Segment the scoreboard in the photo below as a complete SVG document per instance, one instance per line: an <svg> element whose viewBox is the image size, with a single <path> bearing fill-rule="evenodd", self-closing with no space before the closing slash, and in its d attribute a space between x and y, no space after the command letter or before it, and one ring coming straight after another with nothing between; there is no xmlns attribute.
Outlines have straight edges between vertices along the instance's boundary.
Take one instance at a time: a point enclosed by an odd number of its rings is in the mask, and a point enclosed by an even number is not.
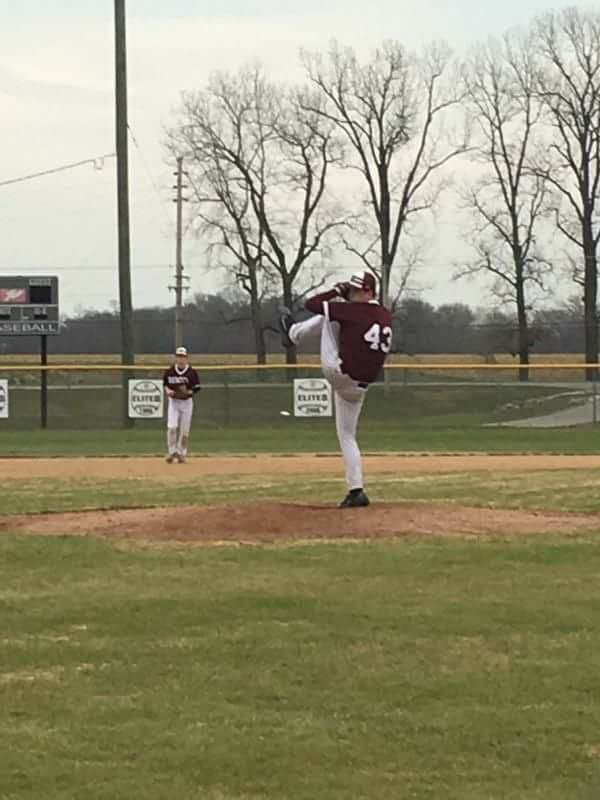
<svg viewBox="0 0 600 800"><path fill-rule="evenodd" d="M58 278L41 276L0 276L0 336L29 335L55 335L59 333Z"/></svg>

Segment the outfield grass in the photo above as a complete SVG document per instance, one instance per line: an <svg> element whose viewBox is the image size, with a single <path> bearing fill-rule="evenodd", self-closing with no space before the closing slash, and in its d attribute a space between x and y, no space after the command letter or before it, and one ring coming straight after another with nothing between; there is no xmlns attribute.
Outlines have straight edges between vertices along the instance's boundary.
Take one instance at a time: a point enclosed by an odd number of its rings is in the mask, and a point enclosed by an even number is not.
<svg viewBox="0 0 600 800"><path fill-rule="evenodd" d="M406 363L418 365L439 364L487 364L516 365L517 359L507 353L499 353L483 356L479 353L465 354L448 353L440 354L419 354L412 356L402 353L392 353L388 359L388 363ZM248 353L240 354L224 353L220 354L190 353L190 359L197 365L256 365L256 355ZM50 354L50 361L59 364L93 364L118 365L122 362L120 354ZM531 364L558 364L585 363L584 354L554 353L531 354ZM21 364L35 366L39 364L39 354L3 354L0 360L0 369L2 364L17 365ZM173 357L169 354L153 354L145 353L136 355L136 363L144 365L159 365L169 361ZM285 364L285 352L280 351L268 354L268 364ZM319 356L313 353L302 353L300 357L303 361L318 362Z"/></svg>
<svg viewBox="0 0 600 800"><path fill-rule="evenodd" d="M189 547L76 538L0 536L0 800L349 800L590 800L600 797L600 537L588 534L576 537L543 536L472 541L439 539L268 547ZM182 471L180 481L87 479L4 480L0 513L108 507L222 503L262 499L326 501L339 499L340 481L328 477L252 476L207 477L199 486ZM600 470L561 470L548 472L373 475L372 494L378 500L458 501L472 505L600 512Z"/></svg>
<svg viewBox="0 0 600 800"><path fill-rule="evenodd" d="M18 538L0 538L0 604L2 620L0 688L0 797L12 800L110 800L128 798L193 800L399 800L535 800L597 797L600 790L600 707L599 694L600 542L557 539L477 543L429 541L267 549L123 549L95 540Z"/></svg>
<svg viewBox="0 0 600 800"><path fill-rule="evenodd" d="M422 373L409 382L370 388L361 421L361 442L367 450L477 450L500 452L552 450L570 452L592 452L597 448L591 427L553 431L528 431L491 427L514 419L542 415L570 407L574 402L584 406L591 422L592 410L590 387L582 383L562 386L540 384L480 383L462 380L437 382L432 374ZM84 373L85 383L72 373L51 375L48 397L48 433L39 431L40 397L37 388L26 383L33 375L17 378L23 383L10 389L10 418L0 420L0 454L128 453L161 452L165 420L136 421L134 430L122 430L123 401L117 378ZM280 411L293 412L292 385L285 380L285 372L268 371L256 374L252 371L236 375L235 384L218 372L204 377L205 389L196 400L193 427L194 446L202 452L247 451L302 452L336 448L332 420L303 420L282 417ZM304 376L315 375L315 370L305 370Z"/></svg>
<svg viewBox="0 0 600 800"><path fill-rule="evenodd" d="M188 506L255 501L310 502L318 498L321 502L334 503L343 491L342 477L256 474L252 475L204 476L201 481L196 477L186 476L185 469L178 468L177 481L134 477L114 479L87 478L83 469L79 478L14 479L4 481L0 515L135 507ZM367 475L369 493L374 501L389 502L413 501L432 502L454 502L470 506L481 507L600 513L600 468L520 472L465 472Z"/></svg>
<svg viewBox="0 0 600 800"><path fill-rule="evenodd" d="M432 451L436 452L543 453L585 454L600 452L600 428L593 426L559 429L527 429L431 426L399 427L383 422L374 422L366 418L361 424L359 442L363 451L394 452ZM23 430L4 429L0 431L0 456L52 456L161 455L165 448L165 431L157 426L148 427L140 424L135 429ZM339 448L331 419L308 422L288 418L285 422L249 426L205 424L197 423L193 427L190 445L192 454L201 455L236 453L278 453L337 452Z"/></svg>

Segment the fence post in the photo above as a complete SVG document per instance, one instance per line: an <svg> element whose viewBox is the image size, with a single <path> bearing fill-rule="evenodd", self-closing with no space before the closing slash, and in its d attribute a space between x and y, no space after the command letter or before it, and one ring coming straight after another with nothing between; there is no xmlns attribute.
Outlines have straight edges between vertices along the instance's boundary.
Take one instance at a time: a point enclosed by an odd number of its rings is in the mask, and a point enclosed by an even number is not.
<svg viewBox="0 0 600 800"><path fill-rule="evenodd" d="M123 427L127 429L135 427L135 420L129 416L129 380L136 378L136 373L131 369L135 369L133 365L128 365L130 369L125 369L121 371L121 401L123 420Z"/></svg>
<svg viewBox="0 0 600 800"><path fill-rule="evenodd" d="M224 423L227 427L230 423L231 418L230 411L230 399L229 376L229 370L225 370L223 374L224 394Z"/></svg>
<svg viewBox="0 0 600 800"><path fill-rule="evenodd" d="M593 394L593 417L592 421L593 425L596 425L598 421L597 418L597 381L595 373L592 378Z"/></svg>
<svg viewBox="0 0 600 800"><path fill-rule="evenodd" d="M40 411L41 429L47 429L48 404L48 375L46 370L42 369L41 372L41 406ZM40 335L41 353L41 366L46 366L48 362L47 359L47 335Z"/></svg>
<svg viewBox="0 0 600 800"><path fill-rule="evenodd" d="M500 424L504 421L503 412L504 388L503 386L502 373L495 370L493 372L494 379L496 386L496 422ZM519 394L517 398L517 403L521 403L521 386L519 382L517 385L517 391ZM507 394L508 398L512 397L510 390Z"/></svg>

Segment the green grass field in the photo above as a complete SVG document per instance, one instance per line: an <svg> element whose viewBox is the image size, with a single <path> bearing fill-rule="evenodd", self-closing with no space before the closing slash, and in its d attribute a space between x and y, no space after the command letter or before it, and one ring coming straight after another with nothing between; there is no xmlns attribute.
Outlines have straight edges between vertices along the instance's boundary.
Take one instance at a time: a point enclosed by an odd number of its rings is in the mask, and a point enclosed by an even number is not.
<svg viewBox="0 0 600 800"><path fill-rule="evenodd" d="M0 537L0 800L406 800L559 800L600 798L600 536L425 540L259 547L192 547L8 534ZM523 391L547 412L565 406L545 387L399 387L387 399L379 388L370 393L359 436L364 451L598 453L597 427L555 430L488 428L484 424L530 413ZM334 502L340 497L341 480L325 476L221 476L173 481L89 478L83 461L80 477L2 481L0 515L105 508L198 505L255 500ZM21 390L15 417L0 424L1 455L160 455L164 449L164 424L144 423L127 430L117 428L120 403L115 391L51 391L51 429L36 430L37 392ZM600 513L600 470L554 470L550 472L461 473L376 476L368 487L374 501L457 502L473 506ZM289 407L290 387L250 387L233 391L207 389L198 405L191 444L194 454L329 452L338 450L332 421L283 419L278 410Z"/></svg>
<svg viewBox="0 0 600 800"><path fill-rule="evenodd" d="M403 450L517 452L596 452L598 448L596 429L593 425L551 430L488 427L512 419L546 414L568 407L573 401L572 390L538 385L532 386L464 384L442 386L425 381L421 384L394 384L387 394L381 385L371 389L361 418L360 441L365 450L399 451ZM134 429L121 429L121 400L119 391L114 389L62 389L49 392L49 429L39 430L39 392L20 389L11 394L11 418L0 420L0 452L5 455L122 454L160 453L164 446L164 421L136 421ZM334 427L331 419L298 419L280 416L280 411L292 410L292 391L288 384L214 386L201 393L196 404L192 435L194 452L206 454L226 452L296 452L337 450ZM576 394L576 402L585 402L585 395Z"/></svg>
<svg viewBox="0 0 600 800"><path fill-rule="evenodd" d="M342 476L316 475L221 475L197 477L186 475L185 468L177 468L177 482L173 481L169 472L164 479L135 477L114 479L86 476L84 465L78 478L38 478L4 481L1 515L135 507L139 508L184 505L188 506L259 501L336 503L343 488ZM557 511L600 513L600 469L552 469L526 472L443 472L430 475L421 473L368 475L369 492L375 502L455 502L470 506Z"/></svg>
<svg viewBox="0 0 600 800"><path fill-rule="evenodd" d="M424 798L522 800L597 797L600 790L600 726L598 625L600 549L597 542L552 540L505 543L407 542L401 544L301 547L282 549L123 550L95 541L6 538L0 541L2 632L0 796L12 800L133 798L315 800Z"/></svg>
<svg viewBox="0 0 600 800"><path fill-rule="evenodd" d="M406 451L456 452L594 454L600 451L600 428L593 426L559 429L530 429L454 427L393 427L384 422L373 422L366 420L361 424L360 443L363 451L395 452ZM165 432L157 426L138 425L134 430L105 429L55 430L1 430L0 447L3 456L51 456L160 455L165 449ZM320 420L307 423L289 419L284 423L276 422L270 425L244 426L224 426L195 424L191 436L191 452L197 455L236 453L253 453L338 452L338 446L332 421Z"/></svg>
<svg viewBox="0 0 600 800"><path fill-rule="evenodd" d="M270 547L195 547L8 535L0 536L0 799L5 800L113 800L117 798L152 800L439 800L564 800L600 797L600 538L545 536L483 540L441 539ZM261 499L328 501L338 498L339 481L326 477L310 479L242 476L192 481L91 480L83 472L79 479L4 481L0 513L122 506L206 504ZM372 481L376 500L450 500L484 506L600 511L600 469L558 472L383 475Z"/></svg>

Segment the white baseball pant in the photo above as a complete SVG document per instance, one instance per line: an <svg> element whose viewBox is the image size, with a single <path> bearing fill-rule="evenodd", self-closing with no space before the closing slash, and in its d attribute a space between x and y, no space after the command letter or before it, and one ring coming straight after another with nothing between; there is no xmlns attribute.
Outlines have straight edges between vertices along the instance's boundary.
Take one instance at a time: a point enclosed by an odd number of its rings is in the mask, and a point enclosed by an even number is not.
<svg viewBox="0 0 600 800"><path fill-rule="evenodd" d="M169 398L168 404L167 427L167 438L169 455L179 455L186 457L193 412L193 398L182 399Z"/></svg>
<svg viewBox="0 0 600 800"><path fill-rule="evenodd" d="M334 389L334 398L336 422L336 430L345 465L346 479L349 490L363 488L363 477L361 453L356 438L358 422L367 390L349 376L341 372L339 350L339 323L327 320L324 316L316 315L303 322L294 324L289 331L290 338L296 345L303 339L320 336L321 346L321 360L322 372Z"/></svg>

